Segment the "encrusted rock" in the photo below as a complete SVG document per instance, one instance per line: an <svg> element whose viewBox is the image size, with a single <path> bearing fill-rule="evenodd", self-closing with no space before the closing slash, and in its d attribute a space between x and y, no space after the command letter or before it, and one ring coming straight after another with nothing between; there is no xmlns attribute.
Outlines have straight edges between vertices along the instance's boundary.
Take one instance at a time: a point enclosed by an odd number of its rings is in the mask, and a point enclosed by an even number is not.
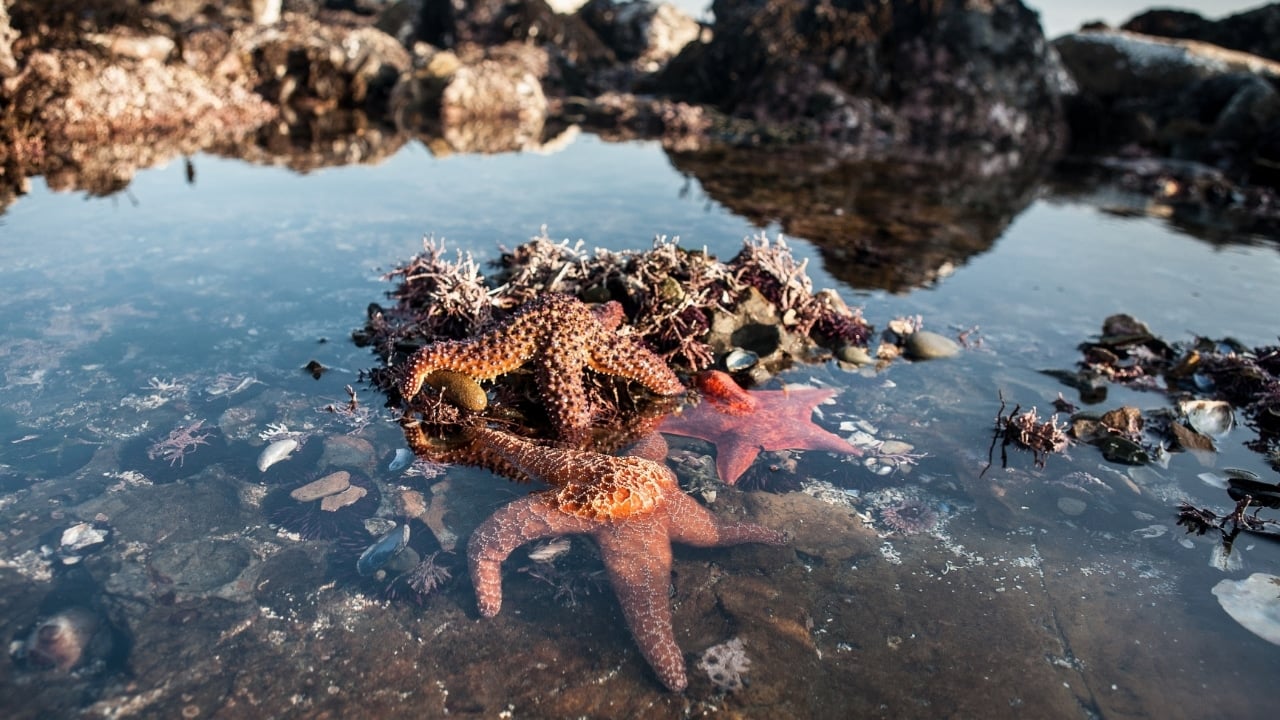
<svg viewBox="0 0 1280 720"><path fill-rule="evenodd" d="M620 61L631 63L638 69L647 72L654 72L682 50L685 46L699 37L701 30L700 24L668 2L659 3L637 0L619 2L615 0L591 0L578 12L582 18L613 51Z"/></svg>
<svg viewBox="0 0 1280 720"><path fill-rule="evenodd" d="M547 101L539 78L523 60L531 49L518 49L518 54L496 53L478 63L461 66L453 75L441 96L440 118L445 138L455 151L496 152L519 150L536 144L541 136L547 113Z"/></svg>
<svg viewBox="0 0 1280 720"><path fill-rule="evenodd" d="M1198 159L1245 177L1261 169L1266 172L1280 157L1280 149L1272 139L1280 130L1280 97L1273 86L1280 76L1280 62L1194 40L1174 40L1127 32L1101 31L1069 34L1053 42L1080 91L1069 105L1074 145L1085 151L1104 151L1135 142L1157 152L1187 159Z"/></svg>
<svg viewBox="0 0 1280 720"><path fill-rule="evenodd" d="M950 147L974 142L992 149L1016 148L1024 157L1054 153L1064 140L1060 96L1071 88L1042 32L1036 14L1017 0L919 2L900 0L870 3L832 3L821 0L719 0L714 3L714 37L708 44L692 43L661 72L660 87L682 96L713 103L725 111L769 125L785 124L785 132L837 140L867 147Z"/></svg>
<svg viewBox="0 0 1280 720"><path fill-rule="evenodd" d="M271 26L248 28L237 34L236 45L251 55L253 68L258 78L257 92L279 103L307 103L311 108L356 107L372 106L381 109L397 81L412 66L408 52L394 37L372 27L351 27L322 23L303 15L290 15L286 21Z"/></svg>
<svg viewBox="0 0 1280 720"><path fill-rule="evenodd" d="M1230 49L1249 53L1274 60L1280 61L1280 34L1276 30L1280 25L1280 5L1272 3L1213 21L1193 12L1167 9L1156 9L1143 12L1125 23L1121 29L1132 32L1163 37L1202 41Z"/></svg>

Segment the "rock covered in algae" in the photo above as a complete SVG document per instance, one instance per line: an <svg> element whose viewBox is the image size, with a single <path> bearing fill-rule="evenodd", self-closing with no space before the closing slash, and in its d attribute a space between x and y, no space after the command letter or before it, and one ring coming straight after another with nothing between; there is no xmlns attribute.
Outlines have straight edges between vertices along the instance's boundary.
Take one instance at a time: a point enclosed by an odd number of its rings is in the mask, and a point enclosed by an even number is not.
<svg viewBox="0 0 1280 720"><path fill-rule="evenodd" d="M1231 617L1252 633L1272 643L1280 645L1280 576L1254 572L1247 580L1221 580L1212 590L1220 604Z"/></svg>

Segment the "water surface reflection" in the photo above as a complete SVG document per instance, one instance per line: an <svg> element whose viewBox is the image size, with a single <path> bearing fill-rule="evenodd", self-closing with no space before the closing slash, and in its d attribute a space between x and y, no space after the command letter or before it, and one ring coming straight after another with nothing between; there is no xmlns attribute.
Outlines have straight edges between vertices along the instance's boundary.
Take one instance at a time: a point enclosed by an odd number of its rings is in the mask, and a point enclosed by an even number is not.
<svg viewBox="0 0 1280 720"><path fill-rule="evenodd" d="M5 451L0 472L0 631L23 644L51 617L88 630L85 660L69 673L0 662L0 699L17 716L210 715L366 714L574 716L597 713L660 717L724 707L757 716L835 714L1077 717L1082 713L1184 717L1192 707L1235 717L1266 716L1256 692L1280 670L1277 649L1227 618L1209 590L1221 580L1280 568L1274 543L1238 543L1239 570L1210 567L1213 542L1173 527L1177 500L1220 506L1222 494L1197 476L1235 466L1274 480L1274 471L1242 445L1252 431L1237 427L1211 456L1176 455L1167 468L1115 466L1084 445L1036 470L1028 454L983 475L998 395L1045 410L1063 387L1040 370L1072 366L1106 315L1128 311L1168 339L1232 335L1248 345L1274 344L1280 255L1271 243L1207 244L1156 218L1117 216L1030 183L981 187L882 168L802 160L768 169L758 157L668 157L653 143L606 144L585 136L556 155L434 157L412 141L378 165L323 169L304 176L197 155L194 186L180 164L140 173L125 197L83 199L38 189L7 209L0 246L0 374L8 401L0 416ZM426 232L488 260L548 225L550 234L617 249L643 248L660 232L729 258L757 223L790 233L818 286L834 286L874 324L920 313L927 328L947 334L978 326L981 345L945 362L895 363L880 373L824 364L792 368L783 378L843 389L815 421L840 434L868 427L924 456L887 475L819 452L774 457L756 469L764 491L721 490L711 508L795 533L791 548L677 549L673 600L678 641L693 669L706 649L738 637L751 661L747 687L723 699L695 668L687 695L665 694L631 644L592 548L577 540L550 568L523 556L507 564L505 610L497 619L476 623L474 596L457 555L435 556L453 575L432 595L386 599L385 588L354 571L363 540L305 540L269 513L281 491L342 469L381 493L447 487L444 522L464 535L499 505L527 492L476 469L389 468L404 438L356 374L375 360L347 338L388 288L378 274L418 250ZM196 421L208 437L179 463L146 450ZM259 454L282 433L294 433L301 445L289 459L258 470ZM103 542L65 551L62 534L80 524L109 531ZM1149 408L1168 404L1164 396L1114 387L1107 402ZM807 492L770 492L773 465L804 478ZM359 419L331 411L352 384L370 414ZM422 558L442 548L416 523L412 545ZM901 518L933 514L932 525L912 534ZM685 460L712 452L693 441L677 446ZM316 381L301 368L312 359L332 369ZM1086 472L1101 484L1070 484Z"/></svg>

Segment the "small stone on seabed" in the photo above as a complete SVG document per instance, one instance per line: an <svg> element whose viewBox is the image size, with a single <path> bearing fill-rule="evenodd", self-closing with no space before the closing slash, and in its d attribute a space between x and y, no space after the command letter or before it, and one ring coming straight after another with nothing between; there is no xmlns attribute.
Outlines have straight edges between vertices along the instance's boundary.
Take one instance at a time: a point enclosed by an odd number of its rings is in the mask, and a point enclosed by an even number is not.
<svg viewBox="0 0 1280 720"><path fill-rule="evenodd" d="M846 345L837 350L837 357L842 361L858 365L864 365L872 363L873 359L866 348L855 345Z"/></svg>
<svg viewBox="0 0 1280 720"><path fill-rule="evenodd" d="M959 353L961 348L959 344L947 337L928 331L917 331L907 336L905 340L905 346L908 353L912 358L920 360L939 359L953 356Z"/></svg>
<svg viewBox="0 0 1280 720"><path fill-rule="evenodd" d="M367 490L359 486L350 486L345 490L337 494L324 497L321 503L321 510L332 512L355 503L367 494Z"/></svg>
<svg viewBox="0 0 1280 720"><path fill-rule="evenodd" d="M337 471L308 484L295 489L289 494L292 498L300 502L308 502L335 494L343 491L350 487L350 474L345 471Z"/></svg>
<svg viewBox="0 0 1280 720"><path fill-rule="evenodd" d="M1087 503L1076 498L1066 497L1058 498L1057 504L1058 508L1065 514L1069 516L1078 516L1083 514L1087 509Z"/></svg>

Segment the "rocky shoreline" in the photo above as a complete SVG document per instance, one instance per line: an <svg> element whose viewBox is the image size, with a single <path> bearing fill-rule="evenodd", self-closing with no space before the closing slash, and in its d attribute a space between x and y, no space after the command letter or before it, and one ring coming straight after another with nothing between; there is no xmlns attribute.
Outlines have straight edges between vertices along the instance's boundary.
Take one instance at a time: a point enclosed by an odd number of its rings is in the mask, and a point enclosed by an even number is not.
<svg viewBox="0 0 1280 720"><path fill-rule="evenodd" d="M809 147L847 164L874 163L908 183L925 168L964 184L1026 187L1026 179L1045 176L1064 158L1125 182L1132 169L1115 169L1115 159L1142 159L1158 182L1138 183L1153 199L1196 203L1262 219L1250 229L1267 233L1274 226L1280 147L1277 50L1252 31L1280 18L1280 3L1213 22L1188 13L1148 11L1120 29L1088 27L1049 42L1035 14L1019 1L918 3L902 0L868 6L773 0L716 0L713 23L706 27L667 4L605 0L550 5L543 0L452 2L445 0L284 0L218 6L185 0L12 1L0 13L0 202L7 206L40 174L54 187L107 195L126 187L136 170L200 151L302 170L381 159L416 138L434 153L530 151L553 146L574 126L612 139L659 138L681 164L737 147Z"/></svg>

